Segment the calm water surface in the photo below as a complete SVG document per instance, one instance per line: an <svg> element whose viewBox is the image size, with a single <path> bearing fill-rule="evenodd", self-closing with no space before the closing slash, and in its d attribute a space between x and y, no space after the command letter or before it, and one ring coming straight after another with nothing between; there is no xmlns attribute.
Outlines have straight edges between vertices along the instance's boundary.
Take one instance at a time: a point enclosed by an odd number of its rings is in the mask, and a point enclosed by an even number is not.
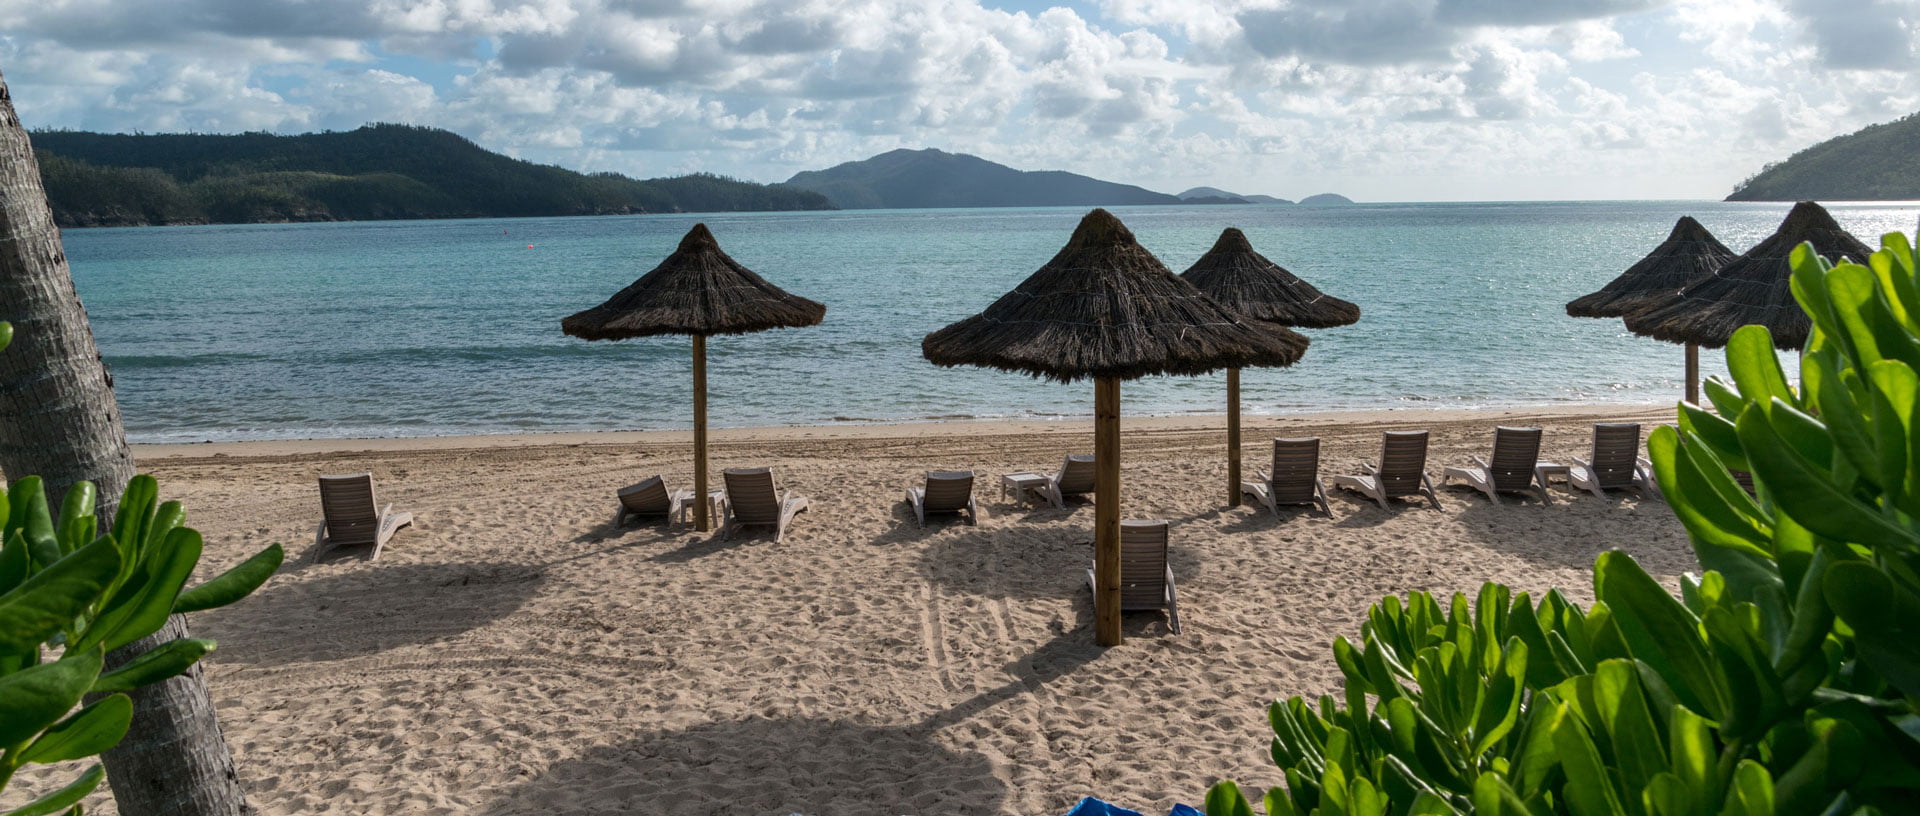
<svg viewBox="0 0 1920 816"><path fill-rule="evenodd" d="M386 222L72 230L64 236L74 275L114 378L130 434L142 442L688 427L691 386L688 338L588 343L560 334L561 317L600 302L657 264L696 220L708 222L729 254L785 289L829 304L821 326L711 340L709 420L719 426L1090 415L1092 389L981 369L938 369L919 356L922 335L980 310L1057 253L1084 209L1038 208ZM1255 413L1422 407L1500 407L1587 403L1653 404L1679 398L1681 350L1626 333L1618 320L1569 319L1562 304L1607 282L1664 238L1678 215L1693 214L1735 251L1744 251L1774 230L1788 205L1702 202L1367 205L1348 207L1116 207L1141 241L1177 273L1196 260L1226 226L1242 227L1260 252L1364 312L1356 326L1308 332L1314 343L1299 365L1243 373L1244 407ZM1128 415L1222 412L1223 376L1148 378L1122 387ZM1871 246L1883 232L1914 228L1920 204L1833 205L1835 218ZM1707 374L1725 369L1717 351L1703 354Z"/></svg>

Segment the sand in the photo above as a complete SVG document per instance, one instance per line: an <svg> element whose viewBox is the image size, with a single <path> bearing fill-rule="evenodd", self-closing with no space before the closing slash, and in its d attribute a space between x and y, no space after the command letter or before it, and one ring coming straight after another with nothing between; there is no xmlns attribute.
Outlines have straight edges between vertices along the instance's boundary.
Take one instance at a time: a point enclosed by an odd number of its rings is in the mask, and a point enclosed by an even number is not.
<svg viewBox="0 0 1920 816"><path fill-rule="evenodd" d="M1125 420L1124 518L1170 518L1185 633L1171 635L1160 613L1129 613L1124 647L1095 648L1086 586L1093 507L1031 508L999 499L998 473L1057 467L1064 453L1092 451L1088 421L725 430L715 434L714 467L774 464L779 482L813 501L781 544L759 532L729 540L659 523L611 528L613 489L659 472L675 487L691 486L685 432L143 446L136 454L208 539L205 569L223 568L270 541L287 545L290 563L253 599L192 618L195 633L220 640L207 677L253 805L263 814L1054 814L1088 793L1161 814L1226 776L1259 790L1282 779L1268 758L1264 707L1272 698L1337 690L1330 639L1355 633L1370 602L1405 591L1473 592L1484 579L1590 599L1589 565L1604 548L1622 547L1665 580L1697 567L1668 507L1625 490L1603 500L1555 487L1552 506L1509 498L1498 508L1473 491L1443 488L1444 510L1399 501L1390 512L1335 490L1332 515L1225 508L1224 436L1220 418ZM1323 475L1348 472L1377 454L1381 429L1426 427L1435 431L1429 471L1485 451L1494 423L1545 425L1548 458L1584 455L1593 420L1672 418L1620 407L1532 412L1395 412L1249 420L1249 477L1272 435L1324 436ZM311 564L317 473L373 471L383 499L415 515L376 563L347 550ZM982 522L914 525L902 487L927 467L979 469Z"/></svg>

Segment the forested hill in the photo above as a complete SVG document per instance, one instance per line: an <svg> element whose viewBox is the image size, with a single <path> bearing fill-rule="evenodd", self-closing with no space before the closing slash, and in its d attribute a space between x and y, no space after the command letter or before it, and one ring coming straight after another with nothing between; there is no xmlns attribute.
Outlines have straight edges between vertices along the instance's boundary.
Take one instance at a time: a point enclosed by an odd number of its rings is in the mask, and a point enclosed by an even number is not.
<svg viewBox="0 0 1920 816"><path fill-rule="evenodd" d="M350 131L294 135L108 134L74 131L41 131L31 135L56 220L62 227L165 224L230 223L468 217L559 216L675 212L832 209L832 204L819 193L704 174L643 180L607 173L589 175L492 153L448 130L378 123Z"/></svg>
<svg viewBox="0 0 1920 816"><path fill-rule="evenodd" d="M1779 163L1771 164L1737 187L1727 201L1867 200L1920 200L1920 113L1891 122L1876 125L1814 145Z"/></svg>
<svg viewBox="0 0 1920 816"><path fill-rule="evenodd" d="M785 184L825 194L836 206L847 209L1039 206L1096 206L1142 204L1182 204L1182 200L1174 196L1060 171L1022 171L966 154L954 154L932 149L910 150L901 149L823 170L800 172Z"/></svg>

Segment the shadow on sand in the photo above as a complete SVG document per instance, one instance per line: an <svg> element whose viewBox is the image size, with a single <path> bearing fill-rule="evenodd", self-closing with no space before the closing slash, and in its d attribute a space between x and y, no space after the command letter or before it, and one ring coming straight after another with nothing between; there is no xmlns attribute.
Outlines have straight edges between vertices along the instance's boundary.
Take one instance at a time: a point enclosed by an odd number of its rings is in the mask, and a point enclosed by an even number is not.
<svg viewBox="0 0 1920 816"><path fill-rule="evenodd" d="M325 661L369 655L401 647L444 640L512 614L540 589L547 577L544 568L509 563L392 564L376 563L362 569L305 579L297 568L275 578L252 596L231 606L194 616L195 634L218 639L220 648L209 658L215 661L267 665ZM235 615L248 621L246 627L230 629L222 623Z"/></svg>
<svg viewBox="0 0 1920 816"><path fill-rule="evenodd" d="M751 718L699 725L685 730L642 734L621 744L591 749L583 756L557 763L479 812L488 816L545 816L556 813L622 813L700 816L715 814L807 814L998 813L1008 792L987 757L943 748L924 727L869 726L834 720Z"/></svg>

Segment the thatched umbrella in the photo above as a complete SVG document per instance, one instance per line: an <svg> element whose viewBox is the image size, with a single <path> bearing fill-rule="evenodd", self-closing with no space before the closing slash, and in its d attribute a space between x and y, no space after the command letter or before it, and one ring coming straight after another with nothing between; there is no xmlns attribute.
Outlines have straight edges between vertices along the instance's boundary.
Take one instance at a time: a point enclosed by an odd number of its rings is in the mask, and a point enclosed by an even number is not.
<svg viewBox="0 0 1920 816"><path fill-rule="evenodd" d="M1241 230L1229 227L1222 232L1214 247L1180 275L1202 292L1244 316L1282 327L1327 328L1352 324L1360 318L1360 309L1351 302L1328 296L1254 250ZM1229 507L1241 504L1241 449L1239 368L1227 368L1228 471Z"/></svg>
<svg viewBox="0 0 1920 816"><path fill-rule="evenodd" d="M1635 333L1669 342L1693 344L1710 348L1724 347L1738 328L1754 323L1768 327L1777 348L1801 349L1805 345L1812 323L1791 292L1789 254L1801 243L1810 241L1820 254L1830 258L1847 257L1863 264L1872 253L1864 244L1843 230L1824 208L1813 202L1797 202L1775 233L1706 278L1688 285L1669 303L1625 316L1626 327Z"/></svg>
<svg viewBox="0 0 1920 816"><path fill-rule="evenodd" d="M1114 215L1098 208L1085 216L1064 248L1036 272L981 313L925 336L922 354L939 366L980 365L1066 382L1095 379L1096 482L1095 509L1096 636L1101 646L1121 643L1119 611L1119 380L1159 374L1195 375L1226 367L1290 365L1305 352L1307 338L1287 330L1253 325L1170 272Z"/></svg>
<svg viewBox="0 0 1920 816"><path fill-rule="evenodd" d="M1711 276L1737 256L1722 244L1703 226L1690 216L1681 216L1667 239L1646 256L1598 291L1571 301L1565 307L1568 314L1575 317L1616 318L1665 305L1675 300L1683 288ZM1686 382L1685 393L1687 402L1698 403L1699 356L1697 344L1687 343L1685 347Z"/></svg>
<svg viewBox="0 0 1920 816"><path fill-rule="evenodd" d="M705 340L708 335L740 334L777 328L810 326L822 322L826 306L781 290L724 253L705 224L696 224L683 238L674 252L649 272L599 306L568 316L560 322L564 333L588 340L616 340L670 334L692 335L696 530L710 529L705 507L708 479L707 462Z"/></svg>

